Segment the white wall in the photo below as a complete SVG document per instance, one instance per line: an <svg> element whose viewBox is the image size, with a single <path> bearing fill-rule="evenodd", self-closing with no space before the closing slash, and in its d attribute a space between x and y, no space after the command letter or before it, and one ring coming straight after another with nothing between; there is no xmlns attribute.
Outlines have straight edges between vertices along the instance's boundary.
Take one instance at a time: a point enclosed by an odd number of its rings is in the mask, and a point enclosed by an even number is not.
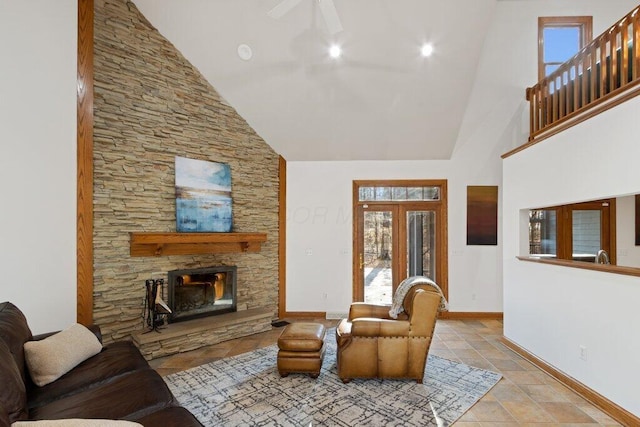
<svg viewBox="0 0 640 427"><path fill-rule="evenodd" d="M528 251L526 209L534 207L555 205L637 193L640 171L634 164L637 152L638 118L640 99L636 98L503 161L504 299L504 332L507 337L545 361L635 414L640 414L640 406L635 385L640 381L640 372L636 367L640 341L636 329L640 319L636 305L640 298L640 281L634 277L518 261L515 257ZM512 28L522 28L529 32L535 27L534 17L540 15L594 15L594 35L598 34L637 5L635 1L605 2L580 0L557 2L546 1L534 2L519 1L498 3L496 19L501 21L491 29L504 35ZM535 43L524 43L517 38L510 43L516 45L522 62L513 74L530 70L531 78L535 79ZM587 347L587 361L580 360L580 346Z"/></svg>
<svg viewBox="0 0 640 427"><path fill-rule="evenodd" d="M640 339L636 329L640 323L640 312L637 306L640 299L640 279L636 277L519 261L515 257L526 252L526 216L522 210L537 206L555 205L636 193L640 190L640 168L636 166L638 149L640 97L629 101L506 159L503 168L504 286L505 335L527 350L633 413L640 416L640 404L636 387L640 380L640 372L637 368ZM587 347L587 361L580 360L580 346Z"/></svg>
<svg viewBox="0 0 640 427"><path fill-rule="evenodd" d="M0 270L2 274L0 301L11 301L23 310L34 333L38 333L66 327L76 320L76 222L76 78L77 0L36 0L24 1L0 0L0 46L3 63L0 73L0 186L3 197L0 212Z"/></svg>
<svg viewBox="0 0 640 427"><path fill-rule="evenodd" d="M451 311L502 311L502 302L500 246L466 246L466 185L498 185L500 181L499 157L495 156L492 167L482 174L472 167L472 160L438 161L287 162L287 311L325 311L329 313L346 313L352 300L352 180L377 179L447 179L449 195L448 235L449 255L449 298ZM307 255L307 250L311 250L312 255Z"/></svg>
<svg viewBox="0 0 640 427"><path fill-rule="evenodd" d="M617 255L617 265L624 266L636 267L640 268L640 246L635 246L635 194L630 196L620 197L616 199L616 233Z"/></svg>
<svg viewBox="0 0 640 427"><path fill-rule="evenodd" d="M466 185L500 185L502 178L501 154L526 142L528 134L528 105L525 100L525 88L534 84L537 77L537 17L559 15L594 15L594 33L598 34L633 8L633 1L619 0L603 3L598 0L545 0L536 2L524 1L496 2L493 22L486 36L473 88L453 155L449 161L288 162L287 197L287 311L325 311L333 313L344 313L352 299L352 194L352 181L358 179L449 179L449 297L451 311L502 311L502 268L501 250L502 230L499 224L497 247L483 246L466 246ZM310 248L313 255L305 255Z"/></svg>

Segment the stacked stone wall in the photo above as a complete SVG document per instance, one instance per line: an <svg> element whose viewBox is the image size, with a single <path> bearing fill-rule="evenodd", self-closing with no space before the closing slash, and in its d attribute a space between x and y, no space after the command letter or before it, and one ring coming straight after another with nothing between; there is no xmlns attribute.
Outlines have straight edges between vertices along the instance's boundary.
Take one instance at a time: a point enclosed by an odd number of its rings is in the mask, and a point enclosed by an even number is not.
<svg viewBox="0 0 640 427"><path fill-rule="evenodd" d="M226 103L206 79L142 15L133 3L123 0L95 0L94 49L94 322L101 325L106 342L126 338L143 327L142 319L145 279L163 276L170 270L235 264L238 268L237 284L238 306L244 308L268 308L277 316L278 285L278 156L230 105ZM129 254L129 232L175 232L175 156L226 163L232 168L233 232L267 232L267 240L259 253L245 253L131 258Z"/></svg>

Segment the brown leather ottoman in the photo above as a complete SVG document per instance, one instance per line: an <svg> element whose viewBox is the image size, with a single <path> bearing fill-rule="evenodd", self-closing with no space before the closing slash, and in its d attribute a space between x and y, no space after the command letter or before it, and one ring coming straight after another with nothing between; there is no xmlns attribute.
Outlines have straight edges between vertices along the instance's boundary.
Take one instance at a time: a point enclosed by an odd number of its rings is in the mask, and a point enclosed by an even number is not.
<svg viewBox="0 0 640 427"><path fill-rule="evenodd" d="M323 324L304 322L288 324L281 334L278 340L278 344L279 350L277 358L277 365L279 373L282 377L286 377L290 373L307 373L313 378L319 377L325 350L324 340L325 334L325 328Z"/></svg>

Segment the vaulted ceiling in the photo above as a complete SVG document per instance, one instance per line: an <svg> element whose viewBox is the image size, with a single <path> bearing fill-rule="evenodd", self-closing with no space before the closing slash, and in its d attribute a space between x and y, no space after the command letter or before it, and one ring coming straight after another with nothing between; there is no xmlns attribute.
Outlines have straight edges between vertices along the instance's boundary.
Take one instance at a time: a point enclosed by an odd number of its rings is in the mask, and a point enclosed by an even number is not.
<svg viewBox="0 0 640 427"><path fill-rule="evenodd" d="M227 102L237 110L265 141L287 160L391 160L448 159L453 151L472 87L485 35L492 20L495 0L333 0L344 31L331 35L316 0L302 0L277 20L267 14L283 0L132 0L143 14L205 77ZM238 48L242 43L250 47L252 56L248 61L240 58ZM419 50L424 43L432 43L434 50L430 57L422 57ZM342 56L336 59L331 58L327 50L334 44L341 46Z"/></svg>

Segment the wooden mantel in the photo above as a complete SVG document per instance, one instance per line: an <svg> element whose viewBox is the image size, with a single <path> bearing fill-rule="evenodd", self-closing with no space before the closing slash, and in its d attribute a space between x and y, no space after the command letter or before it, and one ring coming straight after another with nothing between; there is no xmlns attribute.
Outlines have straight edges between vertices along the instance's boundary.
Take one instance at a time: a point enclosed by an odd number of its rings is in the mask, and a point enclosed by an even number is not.
<svg viewBox="0 0 640 427"><path fill-rule="evenodd" d="M176 255L184 255L218 253L247 252L259 252L261 248L261 243L266 241L267 237L265 233L164 233L132 232L130 240L130 256L135 257L142 257Z"/></svg>

